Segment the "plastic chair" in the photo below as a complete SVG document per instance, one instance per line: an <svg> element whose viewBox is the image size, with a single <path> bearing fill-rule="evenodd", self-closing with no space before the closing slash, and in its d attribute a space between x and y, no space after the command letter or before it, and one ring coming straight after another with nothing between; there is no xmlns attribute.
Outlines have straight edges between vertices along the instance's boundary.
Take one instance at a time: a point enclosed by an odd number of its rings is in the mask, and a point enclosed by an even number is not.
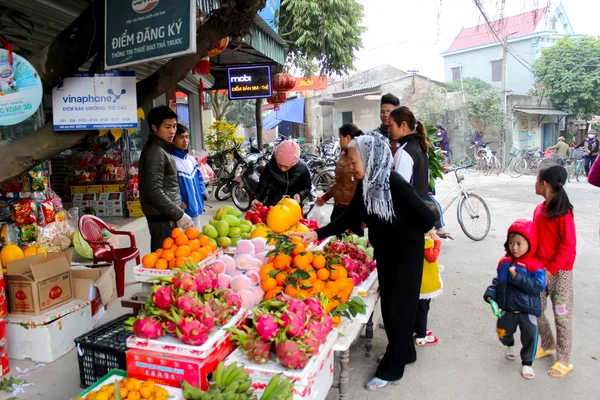
<svg viewBox="0 0 600 400"><path fill-rule="evenodd" d="M134 236L131 232L111 230L101 219L91 215L83 215L79 221L79 230L84 240L92 247L93 253L93 262L103 261L112 263L115 267L118 297L124 296L125 276L125 266L127 262L135 258L138 266L141 263L139 250L136 246L136 241ZM111 243L105 241L103 233L104 229L114 235L125 235L130 237L130 247L126 248L119 248L115 249Z"/></svg>

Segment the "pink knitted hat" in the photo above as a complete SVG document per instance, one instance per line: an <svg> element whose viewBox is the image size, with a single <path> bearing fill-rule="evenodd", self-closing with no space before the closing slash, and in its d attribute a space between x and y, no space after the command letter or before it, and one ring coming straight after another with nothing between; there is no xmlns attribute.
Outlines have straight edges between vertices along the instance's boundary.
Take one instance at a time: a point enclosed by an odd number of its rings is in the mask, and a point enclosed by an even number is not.
<svg viewBox="0 0 600 400"><path fill-rule="evenodd" d="M292 167L298 163L300 156L300 149L299 145L295 142L290 140L286 140L279 145L276 150L275 156L277 164L288 167Z"/></svg>

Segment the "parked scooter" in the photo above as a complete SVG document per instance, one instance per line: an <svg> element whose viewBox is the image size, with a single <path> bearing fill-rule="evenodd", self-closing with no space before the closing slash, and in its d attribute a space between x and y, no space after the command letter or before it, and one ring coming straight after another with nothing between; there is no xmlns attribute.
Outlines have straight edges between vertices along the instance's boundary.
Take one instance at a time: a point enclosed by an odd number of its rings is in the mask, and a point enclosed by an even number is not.
<svg viewBox="0 0 600 400"><path fill-rule="evenodd" d="M264 169L264 166L267 161L266 155L259 153L254 153L249 155L237 166L231 189L232 201L237 208L244 212L248 211L251 207L251 202L254 197L260 179L260 175Z"/></svg>
<svg viewBox="0 0 600 400"><path fill-rule="evenodd" d="M233 155L235 162L234 166L231 172L225 176L219 179L219 182L215 191L215 196L217 200L221 201L225 201L231 198L231 188L233 184L236 172L240 164L244 159L240 154L237 148L233 148Z"/></svg>

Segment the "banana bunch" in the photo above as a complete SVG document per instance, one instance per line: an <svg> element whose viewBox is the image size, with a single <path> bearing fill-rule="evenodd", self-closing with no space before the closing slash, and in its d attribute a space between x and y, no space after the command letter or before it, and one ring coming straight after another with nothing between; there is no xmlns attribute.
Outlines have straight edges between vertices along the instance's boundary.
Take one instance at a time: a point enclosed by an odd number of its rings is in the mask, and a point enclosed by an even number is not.
<svg viewBox="0 0 600 400"><path fill-rule="evenodd" d="M260 400L293 400L292 384L290 380L286 378L282 379L282 375L276 375L270 380L261 397Z"/></svg>
<svg viewBox="0 0 600 400"><path fill-rule="evenodd" d="M190 400L247 400L256 399L252 389L252 383L247 372L244 371L242 367L234 363L225 369L224 363L220 362L213 374L209 391L205 392L197 388L192 387L189 383L183 381L182 386L184 398Z"/></svg>

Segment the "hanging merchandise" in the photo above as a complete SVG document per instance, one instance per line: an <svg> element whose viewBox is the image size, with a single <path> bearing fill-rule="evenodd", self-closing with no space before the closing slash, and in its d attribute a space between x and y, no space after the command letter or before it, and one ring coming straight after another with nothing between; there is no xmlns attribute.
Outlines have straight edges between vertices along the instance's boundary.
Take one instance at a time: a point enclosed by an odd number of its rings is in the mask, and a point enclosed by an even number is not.
<svg viewBox="0 0 600 400"><path fill-rule="evenodd" d="M291 74L285 73L278 73L273 76L272 81L273 91L280 92L284 93L294 88L296 84L295 78Z"/></svg>
<svg viewBox="0 0 600 400"><path fill-rule="evenodd" d="M41 81L37 72L31 64L25 59L12 51L12 46L0 35L0 41L3 45L5 49L0 49L0 126L8 126L17 124L25 120L34 114L38 109L42 100L43 90Z"/></svg>
<svg viewBox="0 0 600 400"><path fill-rule="evenodd" d="M203 57L192 69L192 74L197 75L205 75L210 73L210 57Z"/></svg>
<svg viewBox="0 0 600 400"><path fill-rule="evenodd" d="M216 45L208 52L208 57L214 57L218 55L224 51L227 47L229 43L229 37L225 37L218 41Z"/></svg>
<svg viewBox="0 0 600 400"><path fill-rule="evenodd" d="M277 111L280 109L280 105L286 102L287 98L287 96L285 92L274 92L271 97L267 98L267 103L273 105L274 105L274 110Z"/></svg>

